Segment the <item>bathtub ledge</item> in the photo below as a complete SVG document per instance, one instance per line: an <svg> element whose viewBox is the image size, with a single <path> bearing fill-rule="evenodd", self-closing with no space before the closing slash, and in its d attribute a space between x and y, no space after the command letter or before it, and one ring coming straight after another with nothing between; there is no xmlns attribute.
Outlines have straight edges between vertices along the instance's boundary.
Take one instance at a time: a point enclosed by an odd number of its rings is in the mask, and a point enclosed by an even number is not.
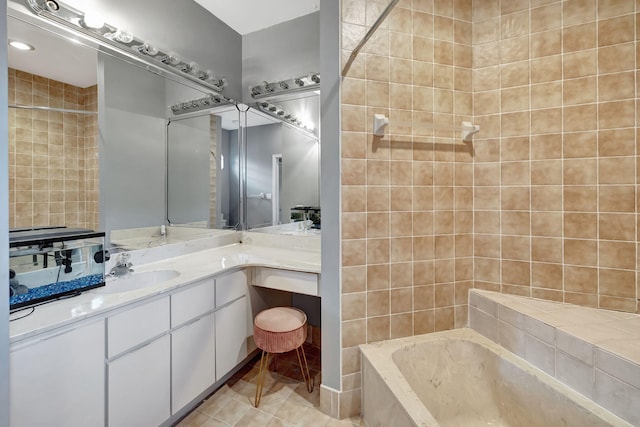
<svg viewBox="0 0 640 427"><path fill-rule="evenodd" d="M634 425L640 425L640 315L553 302L474 289L469 293L469 326L486 337L511 351L603 407Z"/></svg>

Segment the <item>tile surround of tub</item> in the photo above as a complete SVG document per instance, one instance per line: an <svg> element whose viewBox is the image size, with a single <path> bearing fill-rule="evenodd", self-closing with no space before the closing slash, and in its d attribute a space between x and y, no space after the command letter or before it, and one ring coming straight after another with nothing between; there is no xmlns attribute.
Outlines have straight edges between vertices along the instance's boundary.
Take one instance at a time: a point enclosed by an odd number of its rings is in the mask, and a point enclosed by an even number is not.
<svg viewBox="0 0 640 427"><path fill-rule="evenodd" d="M637 87L633 82L637 67L636 50L637 3L632 1L574 1L535 3L517 2L521 7L505 9L504 2L494 5L474 3L473 28L474 121L483 129L474 139L474 205L476 220L474 229L475 253L474 287L595 307L637 312L638 286L637 200L638 187L636 117ZM494 215L500 220L482 219Z"/></svg>
<svg viewBox="0 0 640 427"><path fill-rule="evenodd" d="M637 68L636 1L576 1L513 2L456 0L401 0L359 55L342 83L341 134L342 295L343 377L346 383L355 370L357 353L348 350L356 344L461 326L467 322L466 292L472 287L587 306L637 312L640 283L637 272L640 257L637 203L640 172L635 125L637 120L635 73ZM386 4L376 0L342 0L342 57L344 61ZM428 129L419 123L455 124L467 119L482 127L471 146L460 143L453 134ZM388 136L379 140L370 134L373 112L389 116ZM404 303L402 291L412 294L412 308ZM534 337L540 348L548 343ZM455 148L442 142L458 142Z"/></svg>
<svg viewBox="0 0 640 427"><path fill-rule="evenodd" d="M10 227L27 227L45 225L63 225L98 229L99 198L98 177L98 139L97 116L36 110L9 109L9 191ZM81 88L9 68L9 104L43 106L78 110L97 111L97 86Z"/></svg>
<svg viewBox="0 0 640 427"><path fill-rule="evenodd" d="M640 424L640 331L640 316L636 314L585 307L569 304L550 302L480 290L471 290L469 297L469 326L483 335L521 357L633 425Z"/></svg>
<svg viewBox="0 0 640 427"><path fill-rule="evenodd" d="M454 328L467 323L467 290L472 287L473 259L473 159L469 145L454 146L458 133L434 128L452 128L455 123L473 118L472 94L471 1L431 1L401 0L364 48L342 83L341 185L342 201L342 388L339 394L339 417L360 413L359 355L356 345L387 339ZM345 59L386 5L379 1L342 0L342 52ZM387 137L373 137L370 132L374 112L390 117Z"/></svg>

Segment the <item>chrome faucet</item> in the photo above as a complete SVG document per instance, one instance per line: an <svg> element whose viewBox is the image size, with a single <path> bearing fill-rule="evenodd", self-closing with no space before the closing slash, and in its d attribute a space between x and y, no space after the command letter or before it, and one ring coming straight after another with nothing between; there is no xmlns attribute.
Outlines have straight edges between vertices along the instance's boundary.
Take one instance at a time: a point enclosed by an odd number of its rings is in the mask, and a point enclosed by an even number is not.
<svg viewBox="0 0 640 427"><path fill-rule="evenodd" d="M116 264L110 269L109 275L115 277L121 277L131 272L133 272L132 265L130 261L130 254L126 252L121 253L116 261Z"/></svg>

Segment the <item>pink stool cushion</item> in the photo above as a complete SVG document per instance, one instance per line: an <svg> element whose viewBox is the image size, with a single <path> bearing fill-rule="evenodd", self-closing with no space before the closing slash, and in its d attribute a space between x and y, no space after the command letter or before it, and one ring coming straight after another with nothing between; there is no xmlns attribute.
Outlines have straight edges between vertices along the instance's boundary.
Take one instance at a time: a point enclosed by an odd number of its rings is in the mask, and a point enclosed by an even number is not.
<svg viewBox="0 0 640 427"><path fill-rule="evenodd" d="M306 322L307 324L307 318L305 313L298 309L290 307L276 307L262 311L255 317L254 324L254 340L258 348L270 353L284 353L295 349L301 346L306 339L307 333Z"/></svg>

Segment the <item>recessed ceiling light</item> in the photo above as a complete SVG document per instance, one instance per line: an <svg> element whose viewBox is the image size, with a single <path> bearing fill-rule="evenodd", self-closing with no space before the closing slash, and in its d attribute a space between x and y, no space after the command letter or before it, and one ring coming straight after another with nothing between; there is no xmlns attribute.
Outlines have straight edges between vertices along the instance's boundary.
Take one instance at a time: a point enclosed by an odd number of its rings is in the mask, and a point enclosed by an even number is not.
<svg viewBox="0 0 640 427"><path fill-rule="evenodd" d="M10 39L8 42L9 45L17 49L26 51L35 50L35 47L27 43L15 40Z"/></svg>

